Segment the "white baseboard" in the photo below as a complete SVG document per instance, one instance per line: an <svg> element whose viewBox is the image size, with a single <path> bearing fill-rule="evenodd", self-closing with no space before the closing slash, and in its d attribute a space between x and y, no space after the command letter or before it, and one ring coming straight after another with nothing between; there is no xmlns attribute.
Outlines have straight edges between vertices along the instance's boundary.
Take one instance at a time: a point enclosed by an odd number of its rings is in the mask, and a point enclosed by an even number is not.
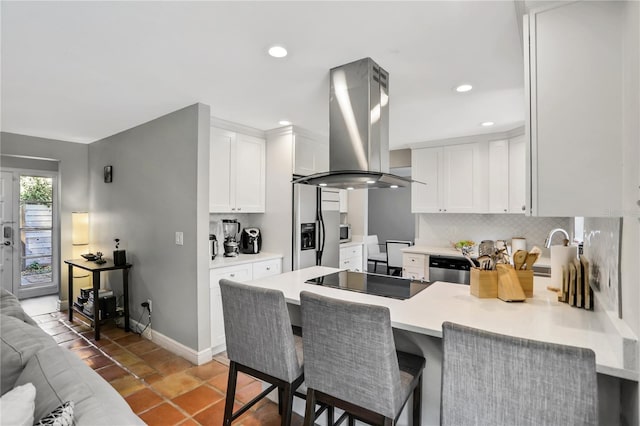
<svg viewBox="0 0 640 426"><path fill-rule="evenodd" d="M68 300L62 300L58 299L57 304L57 309L59 312L62 311L68 310L69 306L69 304Z"/></svg>
<svg viewBox="0 0 640 426"><path fill-rule="evenodd" d="M152 341L167 350L183 358L196 365L201 365L212 360L212 347L201 351L196 351L148 327L142 335L145 338ZM130 320L132 330L141 330L145 325L134 320Z"/></svg>

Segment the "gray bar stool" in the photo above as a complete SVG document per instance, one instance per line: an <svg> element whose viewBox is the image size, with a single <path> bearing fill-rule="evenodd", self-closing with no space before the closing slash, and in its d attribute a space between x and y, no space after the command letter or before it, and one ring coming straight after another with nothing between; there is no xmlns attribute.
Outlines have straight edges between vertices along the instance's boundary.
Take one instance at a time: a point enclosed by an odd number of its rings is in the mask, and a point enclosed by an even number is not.
<svg viewBox="0 0 640 426"><path fill-rule="evenodd" d="M543 425L596 425L598 421L597 381L594 352L589 349L542 342L502 335L446 322L442 324L443 332L443 352L441 406L441 426L488 425L533 426Z"/></svg>
<svg viewBox="0 0 640 426"><path fill-rule="evenodd" d="M413 394L413 426L421 425L421 399L422 377L425 361L422 357L396 351L392 331L389 310L384 307L350 302L334 299L304 291L300 293L303 328L303 339L305 351L305 372L307 391L307 403L304 424L309 426L315 423L314 404L319 401L345 411L337 423L348 416L350 425L356 419L374 425L394 425L409 397Z"/></svg>
<svg viewBox="0 0 640 426"><path fill-rule="evenodd" d="M305 395L296 391L304 381L302 342L301 338L293 333L288 311L282 292L254 287L224 279L220 283L223 309L227 354L230 364L223 426L228 426L257 402L278 387L279 407L283 426L289 426L291 422L293 399L294 395L304 399ZM237 378L238 372L243 372L272 385L236 412L232 412L234 403Z"/></svg>

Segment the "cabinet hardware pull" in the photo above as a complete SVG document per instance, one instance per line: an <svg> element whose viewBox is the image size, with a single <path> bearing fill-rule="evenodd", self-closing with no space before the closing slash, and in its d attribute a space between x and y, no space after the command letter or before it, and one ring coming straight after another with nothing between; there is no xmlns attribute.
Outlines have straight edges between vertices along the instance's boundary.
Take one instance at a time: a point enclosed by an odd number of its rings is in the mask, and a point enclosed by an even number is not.
<svg viewBox="0 0 640 426"><path fill-rule="evenodd" d="M266 269L268 271L272 268L269 266L267 266Z"/></svg>
<svg viewBox="0 0 640 426"><path fill-rule="evenodd" d="M526 207L524 204L522 207L522 211L525 211Z"/></svg>
<svg viewBox="0 0 640 426"><path fill-rule="evenodd" d="M229 277L235 277L235 274L233 273L229 275L231 276Z"/></svg>

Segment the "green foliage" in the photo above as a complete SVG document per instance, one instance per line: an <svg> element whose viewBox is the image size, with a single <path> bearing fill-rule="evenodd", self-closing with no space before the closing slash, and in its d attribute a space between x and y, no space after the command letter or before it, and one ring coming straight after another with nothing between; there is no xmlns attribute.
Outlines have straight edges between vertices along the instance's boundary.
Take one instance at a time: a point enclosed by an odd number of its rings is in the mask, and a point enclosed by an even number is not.
<svg viewBox="0 0 640 426"><path fill-rule="evenodd" d="M23 202L39 202L48 203L52 201L52 188L51 179L49 178L30 176L21 176L20 181L20 200Z"/></svg>
<svg viewBox="0 0 640 426"><path fill-rule="evenodd" d="M34 261L28 265L25 269L26 270L32 272L38 272L42 270L43 268L44 267L37 262L38 261Z"/></svg>

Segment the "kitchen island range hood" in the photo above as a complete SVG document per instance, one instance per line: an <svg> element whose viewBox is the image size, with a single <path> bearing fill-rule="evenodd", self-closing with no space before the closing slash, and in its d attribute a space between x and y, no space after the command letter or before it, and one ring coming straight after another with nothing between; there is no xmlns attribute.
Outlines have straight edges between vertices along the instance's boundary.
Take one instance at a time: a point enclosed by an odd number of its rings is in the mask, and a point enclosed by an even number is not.
<svg viewBox="0 0 640 426"><path fill-rule="evenodd" d="M389 77L387 72L376 64L370 57L330 69L330 137L329 142L330 154L329 171L295 179L292 183L298 183L344 189L393 188L409 186L412 180L389 173Z"/></svg>

